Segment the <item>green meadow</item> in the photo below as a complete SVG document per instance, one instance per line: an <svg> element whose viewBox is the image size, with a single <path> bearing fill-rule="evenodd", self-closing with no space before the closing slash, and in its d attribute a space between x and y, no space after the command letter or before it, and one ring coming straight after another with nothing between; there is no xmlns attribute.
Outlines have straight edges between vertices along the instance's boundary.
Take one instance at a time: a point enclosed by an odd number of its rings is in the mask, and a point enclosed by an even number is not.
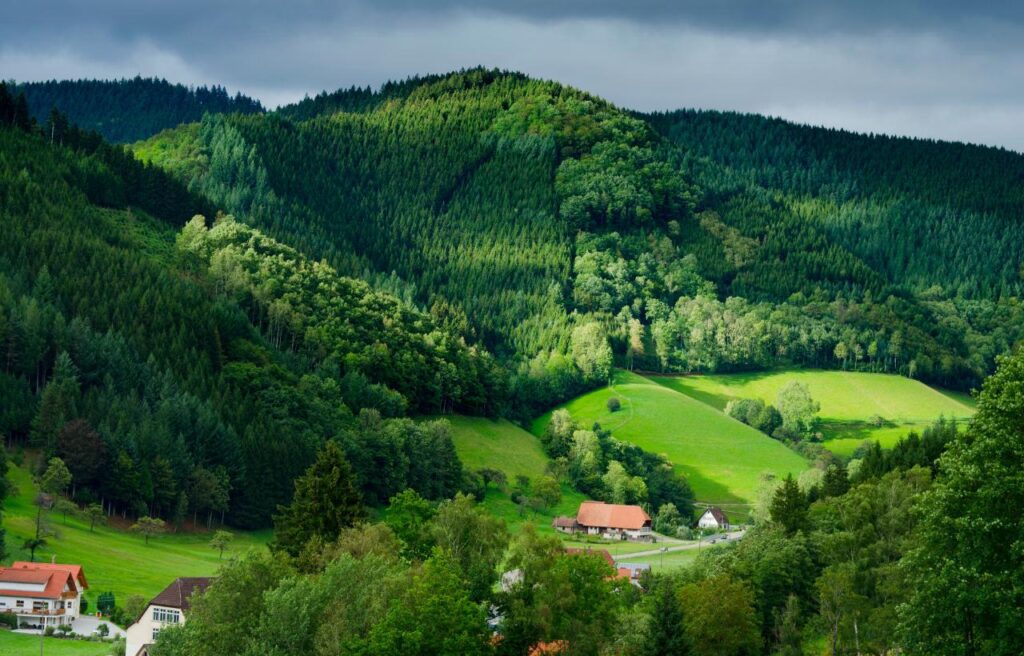
<svg viewBox="0 0 1024 656"><path fill-rule="evenodd" d="M108 643L66 639L50 637L41 639L38 635L29 635L16 633L6 630L0 630L0 654L7 656L37 656L42 653L46 656L109 656L112 652L112 645Z"/></svg>
<svg viewBox="0 0 1024 656"><path fill-rule="evenodd" d="M208 545L212 534L205 532L169 533L153 538L147 546L141 536L114 526L98 526L91 532L86 521L69 515L66 521L59 513L49 512L48 522L55 535L46 538L48 545L36 551L36 561L48 561L55 556L58 562L82 565L89 584L87 595L92 609L98 592L114 591L118 605L122 605L129 594L139 594L150 599L178 576L206 576L215 574L222 562L217 552ZM8 561L29 560L29 551L20 548L24 541L34 534L36 508L33 503L36 490L27 469L11 466L7 479L17 489L5 502L3 525L7 532ZM254 533L234 532L234 540L224 556L226 560L251 548L261 547L269 541L271 534L268 530Z"/></svg>
<svg viewBox="0 0 1024 656"><path fill-rule="evenodd" d="M510 485L518 474L533 478L545 474L548 459L536 437L529 432L506 420L493 420L475 417L452 416L447 418L452 426L453 443L460 458L466 468L474 470L485 468L495 469L504 472ZM513 532L518 531L528 520L544 531L552 531L551 522L554 517L561 515L574 516L580 504L586 497L566 484L562 484L562 501L555 507L542 512L525 511L512 501L509 494L492 486L488 489L483 503L491 513L505 520Z"/></svg>
<svg viewBox="0 0 1024 656"><path fill-rule="evenodd" d="M828 448L839 455L850 455L864 440L877 440L886 449L913 430L919 431L941 416L960 421L970 418L974 411L974 401L967 395L937 390L915 380L891 374L813 370L785 370L780 371L671 377L660 377L653 379L663 386L680 392L720 410L731 400L741 398L758 398L772 404L783 386L793 380L804 383L821 408L819 412L820 426ZM870 420L877 416L884 420L880 428L873 425Z"/></svg>
<svg viewBox="0 0 1024 656"><path fill-rule="evenodd" d="M576 421L585 426L598 422L618 439L633 443L651 452L662 454L689 480L698 500L736 509L753 501L761 473L770 472L778 476L797 474L808 467L806 460L779 442L742 423L727 417L720 409L644 377L625 371L617 371L612 386L590 392L564 405ZM550 420L551 412L534 421L533 434L540 435ZM620 399L621 409L613 414L607 409L607 400L613 396Z"/></svg>

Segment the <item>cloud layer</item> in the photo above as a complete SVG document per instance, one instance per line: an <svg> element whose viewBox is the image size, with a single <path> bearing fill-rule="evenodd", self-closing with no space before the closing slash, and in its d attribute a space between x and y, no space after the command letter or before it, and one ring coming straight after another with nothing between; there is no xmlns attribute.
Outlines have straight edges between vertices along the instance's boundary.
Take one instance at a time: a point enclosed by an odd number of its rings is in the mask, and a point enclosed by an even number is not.
<svg viewBox="0 0 1024 656"><path fill-rule="evenodd" d="M579 86L625 106L643 110L701 107L766 113L804 122L856 130L968 141L1024 150L1024 10L1015 3L897 2L826 3L801 0L774 3L703 0L698 2L537 0L515 2L443 0L391 0L379 3L257 0L217 3L183 0L173 3L118 0L45 0L0 7L0 76L19 80L152 75L190 84L222 84L255 96L271 106L323 90L356 84L378 86L383 80L481 65L513 69Z"/></svg>

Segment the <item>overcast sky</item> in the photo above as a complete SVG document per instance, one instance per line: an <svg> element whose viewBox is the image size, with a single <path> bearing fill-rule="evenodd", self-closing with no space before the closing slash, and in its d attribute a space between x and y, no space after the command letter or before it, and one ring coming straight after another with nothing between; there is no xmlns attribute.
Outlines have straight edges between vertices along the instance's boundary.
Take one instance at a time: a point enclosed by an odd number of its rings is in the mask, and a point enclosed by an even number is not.
<svg viewBox="0 0 1024 656"><path fill-rule="evenodd" d="M814 0L623 0L523 0L516 2L449 0L263 0L154 2L146 0L3 0L0 4L0 77L26 81L52 78L157 76L188 84L218 84L260 98L268 107L352 84L377 86L385 80L480 65L512 69L578 86L626 107L647 110L694 107L759 112L802 122L865 131L960 140L1024 150L1024 3L1013 0L981 2L974 0L864 0L840 4Z"/></svg>

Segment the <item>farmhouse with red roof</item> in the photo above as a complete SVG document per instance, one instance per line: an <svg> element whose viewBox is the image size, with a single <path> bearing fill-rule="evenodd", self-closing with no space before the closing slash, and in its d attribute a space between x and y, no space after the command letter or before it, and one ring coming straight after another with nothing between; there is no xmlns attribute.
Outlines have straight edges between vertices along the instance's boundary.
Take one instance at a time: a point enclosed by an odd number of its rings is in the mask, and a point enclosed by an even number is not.
<svg viewBox="0 0 1024 656"><path fill-rule="evenodd" d="M82 594L88 585L81 566L55 563L34 563L18 561L5 568L0 567L0 612L14 614L18 619L19 624L27 624L33 626L58 626L71 623L79 617Z"/></svg>
<svg viewBox="0 0 1024 656"><path fill-rule="evenodd" d="M556 530L567 532L581 531L591 535L601 535L608 538L639 540L652 540L651 518L640 506L632 505L609 504L598 501L584 501L580 506L575 519L560 517L555 519L553 523Z"/></svg>

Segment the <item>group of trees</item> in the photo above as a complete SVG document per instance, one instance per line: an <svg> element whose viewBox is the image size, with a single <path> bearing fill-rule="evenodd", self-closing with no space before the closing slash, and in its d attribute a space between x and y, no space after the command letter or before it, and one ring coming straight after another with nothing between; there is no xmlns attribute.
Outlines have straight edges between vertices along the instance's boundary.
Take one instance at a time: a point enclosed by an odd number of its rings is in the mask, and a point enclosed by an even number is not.
<svg viewBox="0 0 1024 656"><path fill-rule="evenodd" d="M258 113L264 111L259 101L237 94L231 97L221 85L188 87L161 79L136 77L131 79L109 80L54 80L16 84L14 89L25 95L30 114L42 124L53 107L59 108L71 121L84 129L99 132L108 142L129 143L149 137L163 130L199 120L207 113Z"/></svg>
<svg viewBox="0 0 1024 656"><path fill-rule="evenodd" d="M465 483L446 429L400 419L409 410L451 410L496 413L503 397L502 374L483 350L467 345L444 316L436 318L317 264L229 219L209 230L198 220L183 230L175 245L175 231L206 205L161 170L141 164L123 152L69 126L62 141L30 123L0 128L3 239L0 248L0 433L11 443L40 448L44 457L61 456L75 475L70 496L82 506L97 502L109 513L163 519L166 523L227 521L241 527L268 525L275 507L291 498L292 484L327 439L337 440L352 460L369 504L384 503L395 492L410 486L431 498L450 496ZM94 188L122 190L104 200L91 193Z"/></svg>
<svg viewBox="0 0 1024 656"><path fill-rule="evenodd" d="M749 425L777 439L785 441L797 441L808 436L814 428L820 406L811 396L806 385L798 381L789 381L778 393L774 405L767 404L761 399L740 399L729 401L725 408L725 413L731 417Z"/></svg>
<svg viewBox="0 0 1024 656"><path fill-rule="evenodd" d="M154 654L342 653L349 654L527 654L542 644L568 654L798 655L823 635L830 654L906 652L911 655L1014 654L1024 646L1014 581L1016 553L1023 538L1012 508L1020 493L1020 387L1024 382L1024 354L1005 361L980 395L978 419L961 435L945 420L930 429L928 441L944 441L948 448L933 471L916 438L904 440L901 457L884 470L849 472L838 462L808 487L787 476L770 493L766 515L732 548L705 550L692 567L643 577L641 589L616 578L603 560L590 553L567 554L557 537L541 535L529 524L512 540L502 524L464 495L435 504L410 491L395 496L381 523L366 524L341 451L330 446L297 485L296 504L282 509L281 521L302 531L281 531L297 549L280 544L275 555L254 553L231 564L202 598L195 600L189 624L161 632Z"/></svg>
<svg viewBox="0 0 1024 656"><path fill-rule="evenodd" d="M555 411L541 438L542 445L553 461L552 468L582 492L592 498L614 503L643 505L649 507L653 516L666 504L671 504L676 512L685 517L692 515L694 495L686 480L674 472L672 465L662 456L650 453L634 445L617 440L597 423L589 430L582 428L564 408Z"/></svg>

